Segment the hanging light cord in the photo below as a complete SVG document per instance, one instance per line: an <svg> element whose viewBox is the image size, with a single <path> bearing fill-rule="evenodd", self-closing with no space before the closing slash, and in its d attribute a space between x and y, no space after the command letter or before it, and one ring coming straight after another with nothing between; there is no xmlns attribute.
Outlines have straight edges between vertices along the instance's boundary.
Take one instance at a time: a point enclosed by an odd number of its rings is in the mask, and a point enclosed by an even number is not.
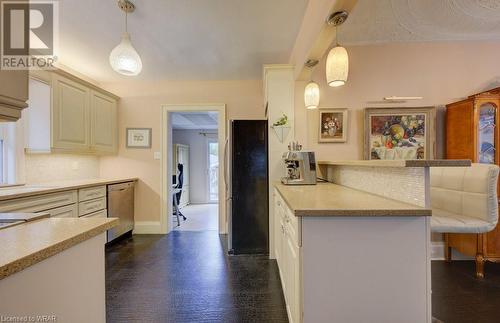
<svg viewBox="0 0 500 323"><path fill-rule="evenodd" d="M128 12L126 9L125 14L125 32L128 33Z"/></svg>

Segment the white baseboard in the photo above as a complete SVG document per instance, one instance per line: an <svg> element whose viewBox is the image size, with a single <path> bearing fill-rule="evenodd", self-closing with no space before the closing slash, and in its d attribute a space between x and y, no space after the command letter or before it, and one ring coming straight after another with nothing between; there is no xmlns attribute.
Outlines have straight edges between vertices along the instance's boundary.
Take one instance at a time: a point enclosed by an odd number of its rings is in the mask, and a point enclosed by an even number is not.
<svg viewBox="0 0 500 323"><path fill-rule="evenodd" d="M159 221L137 221L139 222L135 222L134 227L133 234L162 234L161 229L161 222Z"/></svg>
<svg viewBox="0 0 500 323"><path fill-rule="evenodd" d="M440 241L436 241L438 242L431 242L431 260L444 260L444 242ZM452 250L452 260L472 260L475 258L468 256L466 256L461 254L455 250Z"/></svg>

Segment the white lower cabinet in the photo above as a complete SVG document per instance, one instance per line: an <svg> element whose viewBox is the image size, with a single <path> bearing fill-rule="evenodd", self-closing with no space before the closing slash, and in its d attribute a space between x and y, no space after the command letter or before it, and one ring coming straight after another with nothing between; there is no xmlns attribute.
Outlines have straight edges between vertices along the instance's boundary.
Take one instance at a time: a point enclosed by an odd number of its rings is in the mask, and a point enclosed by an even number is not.
<svg viewBox="0 0 500 323"><path fill-rule="evenodd" d="M82 216L84 218L91 218L89 217L98 218L107 218L107 209L103 209L105 210L102 210Z"/></svg>
<svg viewBox="0 0 500 323"><path fill-rule="evenodd" d="M78 208L76 204L72 204L72 205L65 206L54 209L49 210L44 212L45 213L49 213L50 217L63 218L77 218L78 216Z"/></svg>
<svg viewBox="0 0 500 323"><path fill-rule="evenodd" d="M85 216L107 217L107 210L106 187L105 185L91 187L46 194L0 201L0 212L9 213L7 212L45 213L49 213L51 217L72 217L76 218Z"/></svg>
<svg viewBox="0 0 500 323"><path fill-rule="evenodd" d="M301 271L301 243L299 238L300 236L301 222L301 218L296 218L288 208L277 191L274 192L275 235L275 253L278 264L286 306L288 316L290 323L298 323L302 322L302 304Z"/></svg>

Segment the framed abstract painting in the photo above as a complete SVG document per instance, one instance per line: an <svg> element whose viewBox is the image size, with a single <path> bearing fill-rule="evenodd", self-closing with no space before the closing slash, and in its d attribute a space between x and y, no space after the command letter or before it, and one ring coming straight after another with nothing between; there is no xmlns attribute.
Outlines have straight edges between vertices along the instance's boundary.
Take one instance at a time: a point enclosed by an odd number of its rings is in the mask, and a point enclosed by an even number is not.
<svg viewBox="0 0 500 323"><path fill-rule="evenodd" d="M323 108L319 110L319 142L322 143L343 142L347 142L348 122L348 109L341 109Z"/></svg>
<svg viewBox="0 0 500 323"><path fill-rule="evenodd" d="M434 159L435 153L435 107L421 107L417 108L365 108L365 126L364 155L365 159L400 160L427 159Z"/></svg>

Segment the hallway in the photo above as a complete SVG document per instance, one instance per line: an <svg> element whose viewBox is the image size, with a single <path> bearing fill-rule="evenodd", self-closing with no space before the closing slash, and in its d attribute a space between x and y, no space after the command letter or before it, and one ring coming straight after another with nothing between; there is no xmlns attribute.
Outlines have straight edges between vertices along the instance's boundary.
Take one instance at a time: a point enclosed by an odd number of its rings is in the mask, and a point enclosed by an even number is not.
<svg viewBox="0 0 500 323"><path fill-rule="evenodd" d="M181 232L175 231L168 235L136 235L107 248L106 253L106 290L107 322L173 322L177 323L190 322L288 322L276 262L264 256L244 256L228 257L225 242L227 236L219 236L216 231L192 232Z"/></svg>

